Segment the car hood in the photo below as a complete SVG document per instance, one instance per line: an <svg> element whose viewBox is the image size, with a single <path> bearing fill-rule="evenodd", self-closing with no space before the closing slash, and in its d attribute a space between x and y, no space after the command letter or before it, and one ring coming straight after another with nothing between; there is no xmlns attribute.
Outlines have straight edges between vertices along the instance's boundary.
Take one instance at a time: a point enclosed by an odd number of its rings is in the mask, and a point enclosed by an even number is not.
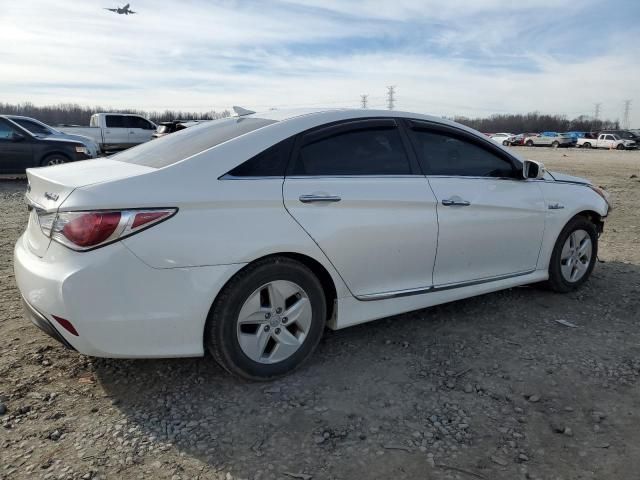
<svg viewBox="0 0 640 480"><path fill-rule="evenodd" d="M557 172L547 171L552 178L556 181L561 182L577 183L587 185L591 185L591 182L588 180L583 178L565 174Z"/></svg>

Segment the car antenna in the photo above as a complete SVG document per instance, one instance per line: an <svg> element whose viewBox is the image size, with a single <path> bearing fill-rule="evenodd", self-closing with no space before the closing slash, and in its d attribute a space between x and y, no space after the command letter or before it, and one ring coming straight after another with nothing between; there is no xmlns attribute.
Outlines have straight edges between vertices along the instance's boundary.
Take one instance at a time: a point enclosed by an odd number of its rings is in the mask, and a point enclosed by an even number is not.
<svg viewBox="0 0 640 480"><path fill-rule="evenodd" d="M237 116L244 116L256 113L255 111L252 111L239 106L234 106L232 107Z"/></svg>

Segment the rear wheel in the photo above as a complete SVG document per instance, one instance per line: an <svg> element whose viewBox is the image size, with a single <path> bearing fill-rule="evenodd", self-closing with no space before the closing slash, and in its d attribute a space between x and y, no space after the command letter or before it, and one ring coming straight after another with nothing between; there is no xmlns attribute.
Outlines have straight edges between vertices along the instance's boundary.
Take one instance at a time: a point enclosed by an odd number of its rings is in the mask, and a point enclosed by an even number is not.
<svg viewBox="0 0 640 480"><path fill-rule="evenodd" d="M318 279L307 267L286 257L272 257L257 262L238 273L222 290L208 316L205 334L205 345L216 361L229 372L246 379L257 380L268 380L287 374L302 364L314 351L322 335L326 321L326 306L324 292Z"/></svg>
<svg viewBox="0 0 640 480"><path fill-rule="evenodd" d="M69 158L64 155L60 154L51 154L44 158L41 163L41 166L50 166L62 164L69 162Z"/></svg>
<svg viewBox="0 0 640 480"><path fill-rule="evenodd" d="M585 142L583 145L583 147L588 149L592 147L591 143L589 142Z"/></svg>
<svg viewBox="0 0 640 480"><path fill-rule="evenodd" d="M502 142L503 146L509 146L509 142L506 140L505 140Z"/></svg>
<svg viewBox="0 0 640 480"><path fill-rule="evenodd" d="M559 142L557 141L555 141L551 144L552 148L558 148L559 146Z"/></svg>
<svg viewBox="0 0 640 480"><path fill-rule="evenodd" d="M597 256L598 238L595 225L586 218L579 216L573 218L564 228L556 241L549 266L549 279L546 284L554 291L563 293L574 290L586 282L593 270Z"/></svg>

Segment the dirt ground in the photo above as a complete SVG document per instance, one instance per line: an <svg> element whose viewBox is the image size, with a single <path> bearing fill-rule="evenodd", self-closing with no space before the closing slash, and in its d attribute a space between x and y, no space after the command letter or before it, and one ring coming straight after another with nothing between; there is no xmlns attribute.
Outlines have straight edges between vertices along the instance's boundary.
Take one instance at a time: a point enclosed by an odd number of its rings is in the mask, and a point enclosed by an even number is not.
<svg viewBox="0 0 640 480"><path fill-rule="evenodd" d="M561 295L534 288L518 288L427 309L336 332L328 332L309 363L293 375L271 384L246 383L229 377L209 359L131 361L92 359L66 350L23 319L12 270L12 248L28 219L23 201L24 181L0 181L0 479L139 479L463 479L637 479L640 471L640 230L640 177L640 152L564 150L520 148L525 157L544 161L550 169L588 177L611 192L615 207L601 239L600 260L589 283L576 293Z"/></svg>

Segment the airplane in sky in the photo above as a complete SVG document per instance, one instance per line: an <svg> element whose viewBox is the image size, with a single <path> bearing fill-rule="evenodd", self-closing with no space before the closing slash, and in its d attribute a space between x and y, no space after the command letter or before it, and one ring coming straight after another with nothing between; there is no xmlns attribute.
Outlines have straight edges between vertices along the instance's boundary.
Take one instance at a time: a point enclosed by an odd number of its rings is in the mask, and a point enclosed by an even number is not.
<svg viewBox="0 0 640 480"><path fill-rule="evenodd" d="M105 10L110 10L108 11L114 12L121 15L122 14L128 15L138 13L131 10L130 9L130 4L126 4L124 7L110 8L105 8Z"/></svg>

